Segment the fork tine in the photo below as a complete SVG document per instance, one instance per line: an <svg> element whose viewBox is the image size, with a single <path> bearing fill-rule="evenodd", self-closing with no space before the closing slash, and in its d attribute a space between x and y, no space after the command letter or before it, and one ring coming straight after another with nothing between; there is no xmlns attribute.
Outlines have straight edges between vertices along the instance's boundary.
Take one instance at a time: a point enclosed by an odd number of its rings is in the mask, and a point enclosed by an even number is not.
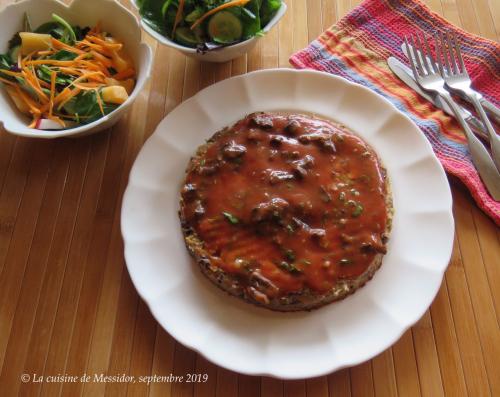
<svg viewBox="0 0 500 397"><path fill-rule="evenodd" d="M453 34L453 36L455 47L455 48L458 58L462 74L467 72L464 63L463 58L462 58L460 45L459 45L456 33L455 31Z"/></svg>
<svg viewBox="0 0 500 397"><path fill-rule="evenodd" d="M425 69L423 67L420 55L421 54L420 50L417 46L413 35L410 35L410 49L413 58L416 63L416 67L420 75L426 75Z"/></svg>
<svg viewBox="0 0 500 397"><path fill-rule="evenodd" d="M441 47L446 68L445 73L447 75L451 74L451 70L449 60L449 54L448 49L446 45L446 33L440 32L440 35Z"/></svg>
<svg viewBox="0 0 500 397"><path fill-rule="evenodd" d="M448 31L446 35L447 41L448 50L450 61L450 66L449 73L452 74L457 74L458 72L458 67L456 63L455 56L453 53L453 46L451 40L451 33Z"/></svg>
<svg viewBox="0 0 500 397"><path fill-rule="evenodd" d="M420 34L416 33L416 38L418 46L417 51L417 59L420 64L420 58L422 58L422 64L424 65L426 74L428 74L432 73L428 59L426 55L426 51L424 46L420 38Z"/></svg>
<svg viewBox="0 0 500 397"><path fill-rule="evenodd" d="M439 69L439 72L444 78L445 74L442 59L442 52L443 52L441 47L442 43L442 32L437 33L437 31L434 36L435 46L436 55L436 59L437 65ZM440 41L440 37L441 35L441 39Z"/></svg>
<svg viewBox="0 0 500 397"><path fill-rule="evenodd" d="M408 37L406 36L405 35L404 40L408 53L408 57L415 79L418 79L419 74L417 71L414 59L414 47L409 44Z"/></svg>
<svg viewBox="0 0 500 397"><path fill-rule="evenodd" d="M408 51L408 59L410 62L411 70L413 71L413 75L416 79L418 77L418 73L417 68L415 64L415 61L413 57L413 48L410 44L408 40L408 36L405 36L404 41L405 41L406 51Z"/></svg>
<svg viewBox="0 0 500 397"><path fill-rule="evenodd" d="M426 62L428 58L432 71L431 69L431 73L438 73L438 69L433 55L430 47L429 40L424 34L423 37L427 53L426 60Z"/></svg>

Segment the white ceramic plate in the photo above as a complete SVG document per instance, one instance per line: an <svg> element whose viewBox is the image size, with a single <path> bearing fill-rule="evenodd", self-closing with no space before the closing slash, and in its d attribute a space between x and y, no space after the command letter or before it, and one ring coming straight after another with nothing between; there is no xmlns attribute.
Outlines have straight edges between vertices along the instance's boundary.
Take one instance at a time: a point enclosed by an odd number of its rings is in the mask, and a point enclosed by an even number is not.
<svg viewBox="0 0 500 397"><path fill-rule="evenodd" d="M122 208L122 228L127 266L134 284L160 324L181 343L197 351L216 364L241 373L289 378L301 378L317 376L370 359L397 341L404 331L421 317L436 295L451 254L454 227L451 209L451 195L445 174L426 139L414 124L384 99L367 89L326 73L275 68L229 79L207 88L179 106L164 119L144 146L133 167ZM248 114L257 110L311 112L341 122L363 137L376 151L385 165L392 184L395 213L389 247L381 268L367 285L346 299L311 312L279 313L256 307L225 294L205 279L186 251L178 219L179 193L187 163L196 148L215 132Z"/></svg>

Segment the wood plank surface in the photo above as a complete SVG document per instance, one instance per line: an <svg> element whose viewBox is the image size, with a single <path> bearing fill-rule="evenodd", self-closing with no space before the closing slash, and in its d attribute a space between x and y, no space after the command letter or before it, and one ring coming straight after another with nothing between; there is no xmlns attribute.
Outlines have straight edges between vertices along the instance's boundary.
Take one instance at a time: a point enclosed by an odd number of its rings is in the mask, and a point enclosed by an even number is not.
<svg viewBox="0 0 500 397"><path fill-rule="evenodd" d="M12 136L0 129L0 396L88 396L109 395L195 397L273 397L500 396L500 230L477 208L464 188L452 180L456 232L453 255L440 290L433 304L418 323L404 334L395 345L366 363L317 378L291 381L242 375L218 367L175 341L155 321L144 302L138 297L125 267L120 229L120 208L130 169L140 148L166 114L201 89L229 77L265 68L289 67L288 58L358 4L359 0L287 0L288 12L279 25L263 38L251 52L241 58L222 64L209 64L186 58L172 49L161 46L144 33L143 38L155 51L152 78L129 114L108 132L75 140L36 141ZM426 0L431 9L469 31L494 40L500 40L500 0ZM22 373L42 375L81 375L176 376L206 374L207 382L112 382L38 383L21 381ZM13 0L0 0L1 9ZM126 7L133 8L128 0L121 0Z"/></svg>

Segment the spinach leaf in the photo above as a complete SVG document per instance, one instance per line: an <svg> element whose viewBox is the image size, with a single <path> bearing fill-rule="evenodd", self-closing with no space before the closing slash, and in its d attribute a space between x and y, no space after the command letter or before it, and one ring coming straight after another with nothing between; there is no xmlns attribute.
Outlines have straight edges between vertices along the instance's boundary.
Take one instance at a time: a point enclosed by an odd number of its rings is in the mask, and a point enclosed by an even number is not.
<svg viewBox="0 0 500 397"><path fill-rule="evenodd" d="M37 70L37 74L39 78L49 83L51 82L51 72L52 72L50 68L44 65L40 65L38 69ZM56 79L56 84L61 85L67 85L71 83L74 79L72 76L60 73L58 73Z"/></svg>
<svg viewBox="0 0 500 397"><path fill-rule="evenodd" d="M66 61L75 59L77 56L77 54L69 51L63 50L61 50L49 57L50 59Z"/></svg>
<svg viewBox="0 0 500 397"><path fill-rule="evenodd" d="M52 14L52 19L59 25L63 28L64 32L62 38L61 36L61 41L62 41L67 44L73 45L76 41L77 40L76 35L73 29L69 23L61 17L56 14Z"/></svg>
<svg viewBox="0 0 500 397"><path fill-rule="evenodd" d="M167 31L166 28L164 12L167 15L172 8L170 3L173 3L172 0L143 0L140 9L140 14L146 24L156 31L160 33L165 35ZM162 11L165 6L165 11Z"/></svg>
<svg viewBox="0 0 500 397"><path fill-rule="evenodd" d="M267 25L274 16L278 10L281 6L281 0L263 0L262 2L262 6L260 10L261 25L263 29L266 25Z"/></svg>
<svg viewBox="0 0 500 397"><path fill-rule="evenodd" d="M64 36L65 32L64 28L55 22L48 22L39 26L35 31L35 33L45 34L49 34L53 37L57 39L61 39Z"/></svg>
<svg viewBox="0 0 500 397"><path fill-rule="evenodd" d="M16 76L15 79L24 91L26 91L32 98L36 99L37 97L37 95L33 88L29 85L26 82L24 78Z"/></svg>
<svg viewBox="0 0 500 397"><path fill-rule="evenodd" d="M81 93L73 98L64 105L64 109L67 113L81 118L80 122L84 124L90 123L103 117L101 110L97 101L97 93L94 91L87 91L82 93ZM105 114L108 114L115 110L119 105L103 103L103 109Z"/></svg>
<svg viewBox="0 0 500 397"><path fill-rule="evenodd" d="M80 26L73 26L73 29L75 33L77 41L80 41L84 39L91 29L88 27L81 28Z"/></svg>
<svg viewBox="0 0 500 397"><path fill-rule="evenodd" d="M189 14L188 13L184 19L188 24L192 24L193 23L202 16L205 12L203 8L199 6L196 6L193 11L192 10Z"/></svg>
<svg viewBox="0 0 500 397"><path fill-rule="evenodd" d="M246 39L254 36L261 29L261 25L259 9L259 0L252 0L244 7L252 14L250 14L247 12L242 12L241 19L243 23L243 38ZM253 14L254 18L250 15Z"/></svg>
<svg viewBox="0 0 500 397"><path fill-rule="evenodd" d="M0 54L0 70L2 69L6 70L10 70L12 64L10 56L7 54Z"/></svg>

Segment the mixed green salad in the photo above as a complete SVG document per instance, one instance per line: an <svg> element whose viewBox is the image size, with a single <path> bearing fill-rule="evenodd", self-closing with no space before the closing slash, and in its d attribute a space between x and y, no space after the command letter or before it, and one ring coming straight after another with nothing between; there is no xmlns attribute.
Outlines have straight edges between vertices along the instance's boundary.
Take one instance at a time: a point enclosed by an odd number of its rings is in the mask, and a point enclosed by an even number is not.
<svg viewBox="0 0 500 397"><path fill-rule="evenodd" d="M54 13L51 20L34 29L29 21L29 17L25 14L23 30L15 34L8 43L8 52L0 55L0 85L6 92L18 110L31 118L30 129L51 130L71 128L90 123L112 112L127 100L135 85L136 72L131 57L125 52L123 44L107 32L102 31L99 23L92 28L73 26Z"/></svg>
<svg viewBox="0 0 500 397"><path fill-rule="evenodd" d="M262 29L270 22L281 6L282 0L136 0L139 7L142 18L151 28L179 44L205 51L240 42L255 36L262 35Z"/></svg>

